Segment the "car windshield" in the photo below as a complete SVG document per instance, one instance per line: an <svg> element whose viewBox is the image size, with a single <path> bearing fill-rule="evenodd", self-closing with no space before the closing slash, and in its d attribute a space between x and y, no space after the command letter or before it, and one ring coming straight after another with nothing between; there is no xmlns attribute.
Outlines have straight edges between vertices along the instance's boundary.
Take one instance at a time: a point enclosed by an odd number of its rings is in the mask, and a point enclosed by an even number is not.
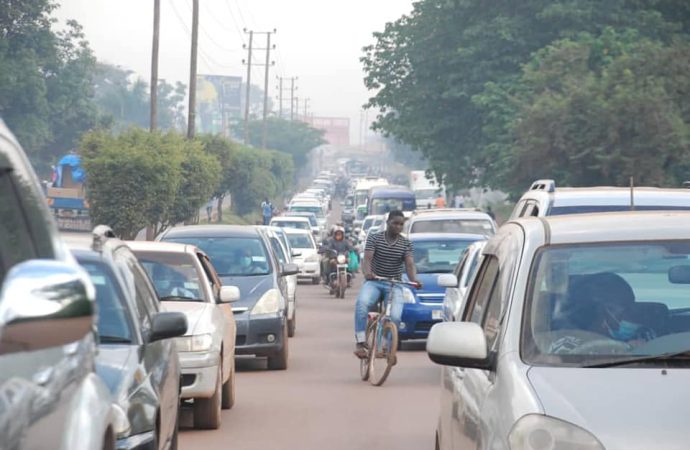
<svg viewBox="0 0 690 450"><path fill-rule="evenodd" d="M288 234L288 239L292 248L305 249L314 249L316 248L314 243L310 236L305 234Z"/></svg>
<svg viewBox="0 0 690 450"><path fill-rule="evenodd" d="M98 315L97 322L97 327L100 344L114 344L131 343L133 335L128 311L116 287L117 283L112 273L106 268L105 264L91 262L81 261L81 265L85 269L96 289L96 299Z"/></svg>
<svg viewBox="0 0 690 450"><path fill-rule="evenodd" d="M170 237L165 240L170 241L184 243L196 246L203 250L209 257L219 276L251 276L266 275L271 273L271 268L265 247L259 238L251 237L219 237Z"/></svg>
<svg viewBox="0 0 690 450"><path fill-rule="evenodd" d="M299 212L310 212L315 214L317 218L321 218L325 217L323 211L321 207L316 205L312 206L300 205L295 205L290 207L290 211Z"/></svg>
<svg viewBox="0 0 690 450"><path fill-rule="evenodd" d="M310 230L311 226L309 222L303 221L276 220L271 222L271 225L283 228L292 228Z"/></svg>
<svg viewBox="0 0 690 450"><path fill-rule="evenodd" d="M563 246L543 249L537 256L530 279L531 288L526 300L521 343L521 353L526 362L536 364L587 366L610 360L667 354L690 350L690 241Z"/></svg>
<svg viewBox="0 0 690 450"><path fill-rule="evenodd" d="M317 223L316 216L312 213L293 213L289 212L285 215L288 216L293 216L304 217L308 219L311 226L318 226L318 221Z"/></svg>
<svg viewBox="0 0 690 450"><path fill-rule="evenodd" d="M193 255L173 253L155 252L135 251L137 257L147 272L152 281L158 296L161 300L208 301L202 287L201 275L194 264Z"/></svg>
<svg viewBox="0 0 690 450"><path fill-rule="evenodd" d="M479 219L455 219L433 220L420 220L418 219L411 223L410 232L413 233L461 233L474 234L491 235L494 233L492 224L489 220Z"/></svg>
<svg viewBox="0 0 690 450"><path fill-rule="evenodd" d="M576 205L572 206L554 206L549 211L549 215L582 214L602 212L607 212L628 211L631 209L630 205ZM673 210L679 211L684 210L690 210L690 205L684 206L643 205L635 205L634 209L638 211L644 211Z"/></svg>
<svg viewBox="0 0 690 450"><path fill-rule="evenodd" d="M473 241L471 240L453 240L439 239L431 241L416 241L413 243L414 249L414 260L418 273L452 273L464 252Z"/></svg>

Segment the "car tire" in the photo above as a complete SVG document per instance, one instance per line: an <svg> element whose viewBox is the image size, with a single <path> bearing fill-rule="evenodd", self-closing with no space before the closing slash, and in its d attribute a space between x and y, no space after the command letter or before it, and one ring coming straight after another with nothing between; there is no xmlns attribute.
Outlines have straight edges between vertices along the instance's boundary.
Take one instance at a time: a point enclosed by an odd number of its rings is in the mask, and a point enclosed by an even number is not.
<svg viewBox="0 0 690 450"><path fill-rule="evenodd" d="M293 312L293 318L288 320L288 337L294 337L295 333L296 325L296 312Z"/></svg>
<svg viewBox="0 0 690 450"><path fill-rule="evenodd" d="M223 384L222 395L222 402L221 407L225 410L231 409L234 405L236 400L236 392L235 369L235 362L234 357L231 360L231 366L230 375L227 381Z"/></svg>
<svg viewBox="0 0 690 450"><path fill-rule="evenodd" d="M268 358L267 362L267 366L269 370L286 370L288 366L288 355L289 357L288 339L287 324L283 329L283 347L278 355Z"/></svg>
<svg viewBox="0 0 690 450"><path fill-rule="evenodd" d="M194 427L198 429L218 429L221 423L222 383L222 373L221 368L219 365L215 391L211 398L198 398L194 399L194 406L193 410L194 422Z"/></svg>

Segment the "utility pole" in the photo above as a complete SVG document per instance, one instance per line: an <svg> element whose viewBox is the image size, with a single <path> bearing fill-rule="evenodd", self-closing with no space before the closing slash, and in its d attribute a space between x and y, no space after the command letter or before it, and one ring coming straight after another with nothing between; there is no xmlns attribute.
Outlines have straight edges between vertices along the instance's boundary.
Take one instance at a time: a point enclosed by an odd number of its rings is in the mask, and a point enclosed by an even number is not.
<svg viewBox="0 0 690 450"><path fill-rule="evenodd" d="M154 0L154 16L153 31L152 54L150 92L150 131L154 131L157 127L157 105L158 83L158 71L159 49L160 19L160 0Z"/></svg>
<svg viewBox="0 0 690 450"><path fill-rule="evenodd" d="M244 129L244 137L245 145L249 145L249 122L250 100L251 76L252 54L253 36L254 32L249 30L248 60L246 61L247 67L246 92L245 108ZM245 31L246 34L246 28Z"/></svg>
<svg viewBox="0 0 690 450"><path fill-rule="evenodd" d="M197 64L198 31L199 25L199 0L193 0L192 38L190 70L190 80L188 126L187 138L192 139L195 134L196 102L196 86Z"/></svg>
<svg viewBox="0 0 690 450"><path fill-rule="evenodd" d="M304 101L304 113L303 120L304 122L308 122L308 107L310 100L310 98L305 98Z"/></svg>
<svg viewBox="0 0 690 450"><path fill-rule="evenodd" d="M290 102L291 106L290 119L292 122L294 119L294 102L295 98L294 93L297 88L295 86L296 77L292 78L291 79L291 98Z"/></svg>
<svg viewBox="0 0 690 450"><path fill-rule="evenodd" d="M270 63L271 40L271 35L277 31L274 28L274 32L266 32L267 38L266 56L265 65L265 72L264 95L263 122L262 139L262 148L266 149L267 133L267 125L268 103L268 93L269 73L271 62Z"/></svg>
<svg viewBox="0 0 690 450"><path fill-rule="evenodd" d="M279 81L279 87L278 85L279 95L279 118L282 119L283 111L283 77L277 77Z"/></svg>
<svg viewBox="0 0 690 450"><path fill-rule="evenodd" d="M299 97L295 96L294 99L295 107L294 105L295 116L296 120L299 120L300 106L299 107L300 103Z"/></svg>

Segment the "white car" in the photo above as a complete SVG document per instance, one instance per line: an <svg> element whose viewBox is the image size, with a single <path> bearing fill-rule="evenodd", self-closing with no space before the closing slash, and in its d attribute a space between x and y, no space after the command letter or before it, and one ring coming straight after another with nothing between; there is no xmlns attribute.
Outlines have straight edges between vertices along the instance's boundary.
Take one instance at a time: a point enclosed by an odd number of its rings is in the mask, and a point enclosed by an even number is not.
<svg viewBox="0 0 690 450"><path fill-rule="evenodd" d="M367 231L372 227L380 227L383 223L384 219L384 215L369 215L364 218L361 228L358 233L357 238L358 242L365 242L367 235Z"/></svg>
<svg viewBox="0 0 690 450"><path fill-rule="evenodd" d="M231 303L240 299L240 290L235 286L222 286L217 274L208 256L197 247L185 244L157 242L132 241L127 243L135 254L151 279L161 302L162 309L166 311L177 311L186 314L189 326L185 335L176 339L182 374L181 399L194 399L194 422L215 422L220 425L220 409L230 409L235 401L235 345L236 327Z"/></svg>
<svg viewBox="0 0 690 450"><path fill-rule="evenodd" d="M487 241L478 241L471 244L464 253L462 258L457 265L453 274L443 274L438 277L438 286L446 288L443 305L443 317L445 321L454 321L458 319L462 310L464 300L467 290L481 258L481 252Z"/></svg>
<svg viewBox="0 0 690 450"><path fill-rule="evenodd" d="M310 212L316 215L318 225L323 231L326 227L326 223L327 221L325 212L323 206L317 201L309 201L299 200L301 201L291 202L288 209L288 210L292 212Z"/></svg>
<svg viewBox="0 0 690 450"><path fill-rule="evenodd" d="M294 251L301 254L294 258L294 262L298 265L299 269L298 279L307 279L311 280L312 284L319 284L321 276L320 257L316 243L311 232L304 230L285 228L289 243Z"/></svg>
<svg viewBox="0 0 690 450"><path fill-rule="evenodd" d="M496 232L497 226L495 222L487 213L472 209L433 209L429 210L418 210L413 212L405 224L403 233L409 234L416 233L460 233L483 234L488 237L493 235Z"/></svg>
<svg viewBox="0 0 690 450"><path fill-rule="evenodd" d="M313 232L311 224L308 218L304 217L294 216L276 216L271 219L269 225L274 227L287 228L292 228L308 230Z"/></svg>

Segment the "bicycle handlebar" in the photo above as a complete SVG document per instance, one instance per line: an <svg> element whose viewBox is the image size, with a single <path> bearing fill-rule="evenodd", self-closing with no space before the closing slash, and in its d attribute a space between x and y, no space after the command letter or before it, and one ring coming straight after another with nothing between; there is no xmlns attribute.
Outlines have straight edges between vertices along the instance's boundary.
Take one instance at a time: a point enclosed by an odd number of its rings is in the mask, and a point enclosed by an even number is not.
<svg viewBox="0 0 690 450"><path fill-rule="evenodd" d="M414 282L404 281L391 278L382 277L378 276L375 276L374 279L376 281L380 281L389 282L393 284L397 284L404 285L416 288L418 288L422 285L420 283Z"/></svg>

